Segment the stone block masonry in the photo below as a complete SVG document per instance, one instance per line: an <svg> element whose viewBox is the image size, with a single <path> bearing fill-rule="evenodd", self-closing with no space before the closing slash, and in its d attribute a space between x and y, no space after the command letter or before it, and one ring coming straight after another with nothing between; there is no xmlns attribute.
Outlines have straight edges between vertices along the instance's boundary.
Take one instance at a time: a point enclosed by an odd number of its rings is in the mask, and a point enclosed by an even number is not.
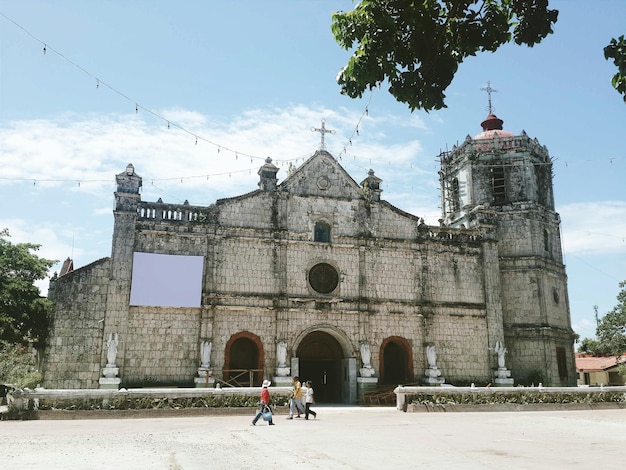
<svg viewBox="0 0 626 470"><path fill-rule="evenodd" d="M50 290L54 313L50 344L46 352L44 386L51 388L96 388L106 362L105 339L111 334L119 335L116 363L122 387L173 386L193 387L200 365L200 344L210 344L211 383L227 382L233 369L250 371L253 386L268 378L289 382L289 373L314 382L318 402L356 403L357 394L381 385L420 382L429 364L424 350L436 351L438 368L449 384L489 383L498 364L493 348L497 341L509 348L507 363L514 377L529 377L541 368L547 384L568 384L570 370L564 371L552 354L571 339L564 272L556 242L557 227L541 230L539 220L557 220L547 208L505 206L507 210L478 206L457 225L427 226L421 218L402 211L380 199L380 180L371 171L360 187L328 152L318 151L280 185L275 182L277 168L267 161L260 172L259 190L219 201L207 207L140 201L141 179L131 165L116 177L118 185L111 256L52 280ZM136 252L173 256L201 256L203 261L200 306L191 308L169 304L129 306L131 286L138 275L132 261ZM150 272L142 275L174 279L175 272ZM278 357L284 354L286 345L287 362L278 367ZM483 194L488 188L472 192L467 188L466 196ZM464 166L467 182L472 173ZM522 171L515 178L529 176Z"/></svg>

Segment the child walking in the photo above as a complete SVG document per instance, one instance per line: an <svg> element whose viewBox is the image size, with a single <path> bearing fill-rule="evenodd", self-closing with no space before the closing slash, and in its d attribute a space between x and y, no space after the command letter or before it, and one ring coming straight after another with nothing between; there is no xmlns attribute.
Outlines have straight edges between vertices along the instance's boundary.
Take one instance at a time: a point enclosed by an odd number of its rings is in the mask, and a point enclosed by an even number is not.
<svg viewBox="0 0 626 470"><path fill-rule="evenodd" d="M306 384L307 388L306 393L305 416L305 420L308 420L309 414L312 414L315 419L318 414L310 408L312 404L315 404L314 396L314 392L311 381L307 381Z"/></svg>

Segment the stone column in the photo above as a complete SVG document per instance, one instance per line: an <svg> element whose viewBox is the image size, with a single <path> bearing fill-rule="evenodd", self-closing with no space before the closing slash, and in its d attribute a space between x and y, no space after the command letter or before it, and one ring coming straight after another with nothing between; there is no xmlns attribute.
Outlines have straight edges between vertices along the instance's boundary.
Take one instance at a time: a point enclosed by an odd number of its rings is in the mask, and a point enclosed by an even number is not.
<svg viewBox="0 0 626 470"><path fill-rule="evenodd" d="M501 297L500 274L498 254L497 242L489 237L482 243L483 253L484 285L484 292L486 309L487 329L487 344L491 345L504 340L502 305ZM495 364L488 359L488 364Z"/></svg>
<svg viewBox="0 0 626 470"><path fill-rule="evenodd" d="M140 190L142 183L142 178L136 174L133 165L129 164L124 172L116 175L117 190L115 196L114 224L110 265L110 272L104 326L104 339L113 332L118 332L123 336L127 331L133 260L135 240L135 226L138 215L137 210L141 201ZM123 373L125 350L124 341L117 345L117 361ZM103 348L102 355L103 360L107 353L106 348Z"/></svg>

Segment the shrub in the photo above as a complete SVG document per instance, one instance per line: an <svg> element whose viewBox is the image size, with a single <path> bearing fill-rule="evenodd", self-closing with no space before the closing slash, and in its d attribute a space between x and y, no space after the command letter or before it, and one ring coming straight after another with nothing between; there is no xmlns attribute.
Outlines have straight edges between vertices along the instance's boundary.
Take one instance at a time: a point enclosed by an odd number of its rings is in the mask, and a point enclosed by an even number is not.
<svg viewBox="0 0 626 470"><path fill-rule="evenodd" d="M495 392L483 393L472 392L464 393L424 393L411 395L408 399L409 403L424 405L481 405L504 404L517 404L521 405L530 404L546 403L555 404L574 403L587 404L594 403L615 402L622 403L626 402L626 395L622 392L604 392L598 393L568 392L548 393L533 389L520 388L518 392L506 393L499 393Z"/></svg>
<svg viewBox="0 0 626 470"><path fill-rule="evenodd" d="M20 344L0 341L0 382L11 385L16 388L35 388L41 381L42 377L36 366L36 360L32 353L24 346Z"/></svg>

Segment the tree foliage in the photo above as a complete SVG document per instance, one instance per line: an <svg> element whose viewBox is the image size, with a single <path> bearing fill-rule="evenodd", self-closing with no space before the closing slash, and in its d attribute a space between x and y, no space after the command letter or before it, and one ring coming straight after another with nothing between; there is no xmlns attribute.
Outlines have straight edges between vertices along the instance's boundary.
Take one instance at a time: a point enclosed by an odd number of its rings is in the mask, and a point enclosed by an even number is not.
<svg viewBox="0 0 626 470"><path fill-rule="evenodd" d="M389 84L389 92L399 101L407 104L411 110L422 109L426 111L445 107L445 92L463 60L479 52L493 51L512 40L517 44L525 44L531 47L553 32L559 11L548 9L548 0L423 0L418 2L407 0L361 0L351 12L337 12L332 15L332 31L337 42L347 50L354 48L351 58L336 78L343 93L353 98L361 97L365 90L379 86L385 79Z"/></svg>
<svg viewBox="0 0 626 470"><path fill-rule="evenodd" d="M36 357L28 350L31 349L22 345L14 343L10 343L0 340L0 384L10 384L17 388L34 388L37 384L41 382L41 373L37 370Z"/></svg>
<svg viewBox="0 0 626 470"><path fill-rule="evenodd" d="M579 351L597 355L610 354L619 356L626 351L626 281L622 281L619 285L621 289L617 297L618 303L613 309L600 319L596 331L596 339L585 338L580 344Z"/></svg>
<svg viewBox="0 0 626 470"><path fill-rule="evenodd" d="M626 103L626 41L623 35L617 39L613 38L610 42L604 49L604 55L607 60L612 59L619 71L612 77L612 85L619 93L623 95L624 102Z"/></svg>
<svg viewBox="0 0 626 470"><path fill-rule="evenodd" d="M50 301L40 295L39 287L33 285L35 281L44 279L48 271L57 261L37 257L32 251L38 250L40 246L28 243L13 244L8 240L9 232L5 229L0 232L0 339L10 343L17 343L25 345L31 343L38 349L43 348L48 330L48 317L50 306Z"/></svg>
<svg viewBox="0 0 626 470"><path fill-rule="evenodd" d="M609 350L601 343L597 339L593 338L584 338L580 343L578 350L579 352L594 355L606 355L610 354Z"/></svg>
<svg viewBox="0 0 626 470"><path fill-rule="evenodd" d="M617 297L618 304L600 320L599 324L596 330L596 335L599 342L607 348L610 353L620 355L626 351L626 281L622 281L619 285L621 289Z"/></svg>

